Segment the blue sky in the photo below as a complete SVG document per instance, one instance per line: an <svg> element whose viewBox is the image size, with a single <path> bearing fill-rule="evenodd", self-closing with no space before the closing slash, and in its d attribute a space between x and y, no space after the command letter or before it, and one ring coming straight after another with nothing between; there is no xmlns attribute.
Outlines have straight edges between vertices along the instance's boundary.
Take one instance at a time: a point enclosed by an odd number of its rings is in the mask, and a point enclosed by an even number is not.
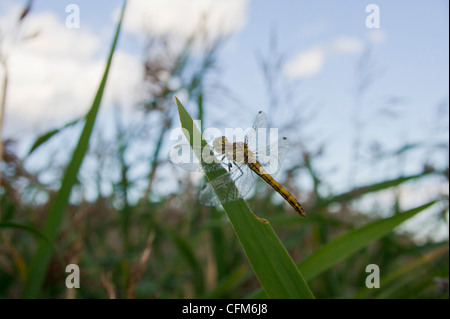
<svg viewBox="0 0 450 319"><path fill-rule="evenodd" d="M200 0L140 1L131 0L107 89L104 108L118 100L131 105L130 98L141 77L139 36L143 33L142 23L150 24L155 32L173 31L181 37L194 27L203 10L209 10L210 30L222 30L229 38L219 56L220 79L239 100L233 105L226 99L221 100L211 99L206 116L207 124L220 123L224 126L249 126L258 110L270 111L266 89L256 57L258 53L269 54L270 32L276 34L278 50L284 57L280 75L285 83L297 82L291 102L278 105L277 112L271 115L280 127L288 120L315 114L310 122L302 122L298 130L284 132L291 140L300 139L313 151L322 140L327 142L326 156L318 163L325 172L337 170L341 173L329 176L345 188L349 186L344 176L352 175L348 162L355 137L354 115L358 115L363 124L362 137L366 154L368 142L377 141L386 150L395 149L409 142L448 142L448 120L437 113L438 104L448 118L449 54L449 34L448 1L433 0L371 1L304 1L234 0L222 1ZM88 1L44 1L36 0L25 30L40 30L40 34L33 40L8 47L11 75L4 136L26 137L47 130L84 113L89 105L99 81L115 26L115 19L123 1L116 0ZM357 65L367 47L371 47L370 64L375 76L361 103L356 103L355 94L358 83ZM0 30L8 30L25 1L3 0L0 4ZM65 28L66 6L72 3L79 5L81 26L78 30ZM365 9L371 2L380 8L380 29L368 29L364 23L368 14ZM374 181L386 177L386 170L376 174L371 170L363 170L357 182ZM407 172L417 172L423 163L424 154L417 154L406 163ZM436 164L442 164L449 159L436 156Z"/></svg>
<svg viewBox="0 0 450 319"><path fill-rule="evenodd" d="M375 2L380 8L380 29L367 29L364 24L366 16L365 7L369 4L362 1L346 1L345 3L333 1L310 2L304 1L261 1L239 1L245 4L236 7L244 11L244 20L241 27L234 30L220 60L224 82L248 105L266 107L265 88L261 78L261 71L255 59L255 51L266 53L270 34L273 30L277 36L279 51L294 60L297 55L321 45L327 45L340 36L350 38L364 45L370 44L373 49L373 56L381 72L370 91L371 96L381 98L388 95L403 97L409 111L402 114L406 124L417 126L424 120L422 112L448 96L448 1L381 1ZM303 78L297 95L325 104L331 117L348 112L351 98L357 84L356 65L361 54L358 49L353 52L341 53L325 59L321 68L313 74ZM38 1L34 2L33 13L51 12L63 23L67 15L65 8L67 4L74 3L80 6L82 29L101 35L100 52L106 53L114 27L113 14L121 6L121 1ZM122 38L122 49L129 52L140 52L124 34ZM379 34L382 39L378 44L369 41L371 32ZM21 1L2 1L2 10L16 4ZM166 1L167 15L177 1ZM249 110L249 117L253 117L254 111ZM234 15L233 11L224 14ZM186 21L192 20L187 16Z"/></svg>

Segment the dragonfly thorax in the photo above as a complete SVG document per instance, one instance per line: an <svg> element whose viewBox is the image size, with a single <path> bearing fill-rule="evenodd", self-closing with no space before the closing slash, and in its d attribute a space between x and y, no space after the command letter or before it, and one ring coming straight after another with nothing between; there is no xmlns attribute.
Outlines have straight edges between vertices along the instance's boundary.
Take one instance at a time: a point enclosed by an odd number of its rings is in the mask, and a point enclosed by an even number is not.
<svg viewBox="0 0 450 319"><path fill-rule="evenodd" d="M248 149L248 145L244 142L238 142L232 143L228 141L226 137L222 136L223 137L216 138L213 142L213 147L217 153L222 154L226 157L228 161L232 161L240 163L253 163L256 161L256 157L254 153Z"/></svg>
<svg viewBox="0 0 450 319"><path fill-rule="evenodd" d="M212 145L216 152L221 153L219 154L224 154L225 152L226 145L229 144L229 143L226 137L224 136L214 139Z"/></svg>
<svg viewBox="0 0 450 319"><path fill-rule="evenodd" d="M207 173L222 168L227 168L228 172L219 175L208 182L203 188L200 194L200 202L208 206L217 206L229 202L235 201L249 194L254 182L253 175L258 175L287 201L301 216L305 215L301 205L290 192L274 179L272 175L277 173L288 149L288 142L286 138L281 138L276 142L267 146L259 144L267 140L266 134L268 125L266 116L263 112L259 112L252 127L248 132L243 142L228 141L226 137L222 136L215 139L210 147L202 147L198 150L188 143L186 148L191 151L181 153L189 155L181 158L187 160L187 162L176 160L176 164L188 170L195 170L199 168ZM205 163L191 163L193 157L197 158L200 151ZM179 154L184 148L175 145L173 153ZM205 148L209 156L203 158ZM210 159L214 160L214 165L210 165Z"/></svg>

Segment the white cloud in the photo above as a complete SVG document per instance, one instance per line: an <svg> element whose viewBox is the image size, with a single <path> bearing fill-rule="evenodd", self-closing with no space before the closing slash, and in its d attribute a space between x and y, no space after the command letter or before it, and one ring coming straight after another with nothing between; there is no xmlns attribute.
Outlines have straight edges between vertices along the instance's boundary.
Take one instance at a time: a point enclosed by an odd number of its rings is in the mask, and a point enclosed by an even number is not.
<svg viewBox="0 0 450 319"><path fill-rule="evenodd" d="M290 78L304 78L312 76L320 72L327 60L334 56L345 54L357 53L362 52L365 46L363 42L357 38L345 36L338 36L326 43L317 45L299 53L290 61L289 61L284 65L283 70L284 74Z"/></svg>
<svg viewBox="0 0 450 319"><path fill-rule="evenodd" d="M213 34L229 34L242 28L246 22L246 11L249 0L167 0L163 1L157 0L133 0L128 3L124 26L124 30L135 33L142 33L143 29L159 34L169 33L184 37L191 35L201 22L202 18L206 18L205 25L206 29Z"/></svg>
<svg viewBox="0 0 450 319"><path fill-rule="evenodd" d="M328 49L328 55L335 54L353 53L357 53L362 52L364 48L364 44L358 39L352 37L344 36L339 36L335 38L334 38L326 49L327 51Z"/></svg>
<svg viewBox="0 0 450 319"><path fill-rule="evenodd" d="M9 76L4 133L6 137L37 130L44 130L85 114L91 104L102 77L106 61L106 54L98 54L99 50L107 52L111 39L103 39L91 32L87 28L69 29L51 13L41 13L29 15L25 21L23 34L40 31L36 37L23 41L16 41L15 45L8 48L8 72ZM112 101L130 101L134 86L140 78L141 67L139 58L116 50L103 100L103 107L110 105ZM7 21L0 17L4 25Z"/></svg>
<svg viewBox="0 0 450 319"><path fill-rule="evenodd" d="M323 50L319 48L312 48L300 53L295 59L287 63L284 67L284 72L288 77L293 78L303 78L308 77L314 75L319 72L323 65L325 61L325 56Z"/></svg>
<svg viewBox="0 0 450 319"><path fill-rule="evenodd" d="M70 120L85 113L91 104L102 76L111 39L106 39L86 27L75 29L66 28L63 21L57 19L53 12L41 13L32 12L23 22L21 31L17 34L17 18L23 7L11 4L0 16L0 26L3 35L14 35L15 40L26 34L39 32L38 36L25 41L10 41L2 37L0 44L1 53L7 51L9 82L4 128L3 132L6 137L37 130L42 131ZM134 0L128 2L122 36L126 35L126 31L137 34L143 34L143 28L147 27L157 35L169 32L180 37L187 37L198 27L203 16L207 17L205 26L211 35L228 34L245 26L248 0L169 0L165 1L147 0ZM115 54L103 100L102 109L116 101L124 105L132 105L136 86L142 78L142 70L140 58L117 49ZM3 71L0 66L0 76Z"/></svg>

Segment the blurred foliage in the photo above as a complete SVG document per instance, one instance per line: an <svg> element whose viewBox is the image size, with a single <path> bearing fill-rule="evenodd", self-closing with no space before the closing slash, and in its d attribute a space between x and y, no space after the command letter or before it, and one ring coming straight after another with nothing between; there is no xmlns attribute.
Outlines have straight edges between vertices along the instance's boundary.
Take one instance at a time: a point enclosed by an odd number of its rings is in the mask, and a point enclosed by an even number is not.
<svg viewBox="0 0 450 319"><path fill-rule="evenodd" d="M46 272L45 281L39 296L47 298L242 298L254 294L260 287L233 229L221 208L202 207L198 202L198 184L185 172L180 172L167 163L168 136L173 127L178 126L174 95L180 96L196 117L202 120L212 108L207 100L214 94L227 92L216 78L219 73L217 57L225 39L209 37L206 31L201 29L181 45L169 37L149 37L145 55L142 102L137 107L138 119L128 123L120 109L116 109L114 135L109 138L101 134L101 125L95 128L86 160L93 164L83 164L63 220L62 228L52 246L54 254ZM295 262L299 263L336 237L380 219L401 213L399 189L406 185L414 185L416 190L425 189L431 184L448 186L448 167L437 168L427 160L422 171L406 176L400 168L394 178L362 186L358 185L341 194L331 194L325 172L320 172L316 163L323 160L325 144L314 151L304 147L308 143L299 138L292 146L301 160L291 164L282 183L295 194L300 194L307 213L307 219L301 219L267 187L259 182L253 196L246 201L251 209L270 222ZM438 241L433 238L433 232L444 224L448 228L448 198L438 192L431 199L439 202L427 214L427 236L417 239L415 234L404 230L392 232L358 251L308 282L316 298L448 298L449 257L448 240ZM40 239L45 240L42 230L48 216L49 209L59 188L65 166L53 160L50 144L55 145L57 152L69 152L64 139L57 139L67 131L79 129L77 120L38 136L26 158L16 156L15 141L5 139L2 163L0 233L0 298L19 298L23 293L31 261L35 255ZM437 145L412 143L395 150L377 153L370 161L358 162L358 167L376 167L382 160L402 158L403 163L414 152L435 147L435 152L448 153L448 145ZM270 56L268 61L260 54L259 59L266 83L277 83L277 89L268 91L268 100L278 104L288 102L292 95L276 91L283 85L273 77L280 76L269 60L280 66L280 60ZM65 266L72 263L79 264L81 271L81 288L71 290L64 287L66 277ZM366 289L367 264L378 264L381 270L381 289ZM363 205L362 200L377 201L380 191L395 194L391 206ZM38 171L27 169L27 163L41 159L46 151L48 160ZM309 192L295 182L300 178L313 181ZM166 193L159 186L175 182L177 191ZM361 148L362 140L358 137L355 148Z"/></svg>

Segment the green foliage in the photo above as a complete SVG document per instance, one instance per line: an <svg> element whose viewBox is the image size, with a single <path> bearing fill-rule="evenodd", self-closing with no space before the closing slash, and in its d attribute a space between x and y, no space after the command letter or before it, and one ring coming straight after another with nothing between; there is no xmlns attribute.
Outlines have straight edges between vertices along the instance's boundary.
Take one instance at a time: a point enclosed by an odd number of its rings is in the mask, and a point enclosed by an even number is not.
<svg viewBox="0 0 450 319"><path fill-rule="evenodd" d="M313 298L311 291L305 282L302 276L279 239L268 222L261 219L251 212L243 199L237 201L228 203L223 205L225 211L232 224L235 231L260 282L264 288L268 296L272 298ZM180 116L180 120L183 128L187 130L187 138L193 147L194 137L202 135L198 130L193 121L177 98L176 100ZM225 169L220 169L219 172L207 172L206 175L210 181L222 173L226 173ZM202 139L202 146L206 146L206 142Z"/></svg>
<svg viewBox="0 0 450 319"><path fill-rule="evenodd" d="M58 134L65 129L76 124L82 120L80 119L76 119L64 125L63 127L51 130L43 134L36 138L35 142L33 144L28 153L28 157L30 155L37 149L48 141L54 136Z"/></svg>
<svg viewBox="0 0 450 319"><path fill-rule="evenodd" d="M315 277L324 271L330 268L340 261L344 260L357 251L371 243L371 242L380 238L388 233L403 222L435 204L434 201L400 214L395 215L389 218L379 220L368 225L357 228L342 235L318 249L309 257L299 264L299 268L303 270L306 274L306 278L311 279Z"/></svg>
<svg viewBox="0 0 450 319"><path fill-rule="evenodd" d="M43 232L47 239L52 242L56 239L67 207L71 191L77 179L78 172L84 157L88 149L90 137L92 132L103 94L117 41L125 9L125 1L110 52L110 53L104 73L99 87L91 107L85 118L85 125L80 137L72 158L67 168L59 190L52 203L44 227ZM41 240L35 256L31 262L30 270L24 292L24 298L35 298L39 296L39 292L44 279L45 274L52 255L52 249L47 240ZM47 141L51 134L45 134Z"/></svg>
<svg viewBox="0 0 450 319"><path fill-rule="evenodd" d="M341 193L334 192L316 163L321 160L321 151L308 151L301 147L293 147L295 162L287 170L287 179L279 181L295 194L301 194L307 215L305 219L300 218L285 204L275 200L274 192L260 183L251 198L226 204L222 208L200 206L198 199L198 188L202 183L165 161L170 130L181 123L191 135L200 134L189 114L195 114L203 121L213 119L211 96L218 92L208 79L216 69L216 58L222 39L196 46L194 42L208 38L203 33L193 34L176 54L167 47L167 39L150 39L148 56L144 62L144 81L149 90L141 104L142 120L132 124L122 123L120 111L116 111L116 136L109 140L94 128L120 27L120 19L102 80L90 110L84 119L84 129L60 179L58 167L47 167L39 172L30 172L13 151L10 142L6 142L2 165L0 232L0 298L234 298L255 297L288 298L448 298L448 280L449 272L448 241L419 237L398 227L420 218L429 238L440 225L448 226L448 201L438 192L429 194L429 185L448 183L448 167L437 169L425 162L423 170L405 174L400 166L396 174L365 185L356 185ZM36 138L25 161L34 161L37 152L56 140L63 130L81 121L77 119ZM412 152L430 147L426 142L413 142L371 158L374 162L408 157ZM403 209L398 195L404 186L412 186L431 196L411 209ZM65 264L77 263L81 270L81 289L65 290ZM365 288L365 266L376 263L381 269L381 289ZM263 61L267 82L276 83L277 70ZM267 85L268 100L280 103L278 87ZM296 184L299 178L313 181L312 191L308 194ZM448 145L431 141L431 149L448 153ZM99 169L86 168L80 164L87 159L95 159ZM40 174L49 173L56 177L47 185L40 180ZM360 203L367 198L379 204L368 207ZM393 194L393 200L378 200L380 194ZM210 180L225 170L207 174L205 178ZM132 156L137 147L142 151L139 158ZM185 108L174 96L182 96ZM97 197L89 196L96 187ZM66 154L69 150L62 148L57 151ZM300 145L308 144L303 141L293 141ZM373 163L365 163L369 169Z"/></svg>

